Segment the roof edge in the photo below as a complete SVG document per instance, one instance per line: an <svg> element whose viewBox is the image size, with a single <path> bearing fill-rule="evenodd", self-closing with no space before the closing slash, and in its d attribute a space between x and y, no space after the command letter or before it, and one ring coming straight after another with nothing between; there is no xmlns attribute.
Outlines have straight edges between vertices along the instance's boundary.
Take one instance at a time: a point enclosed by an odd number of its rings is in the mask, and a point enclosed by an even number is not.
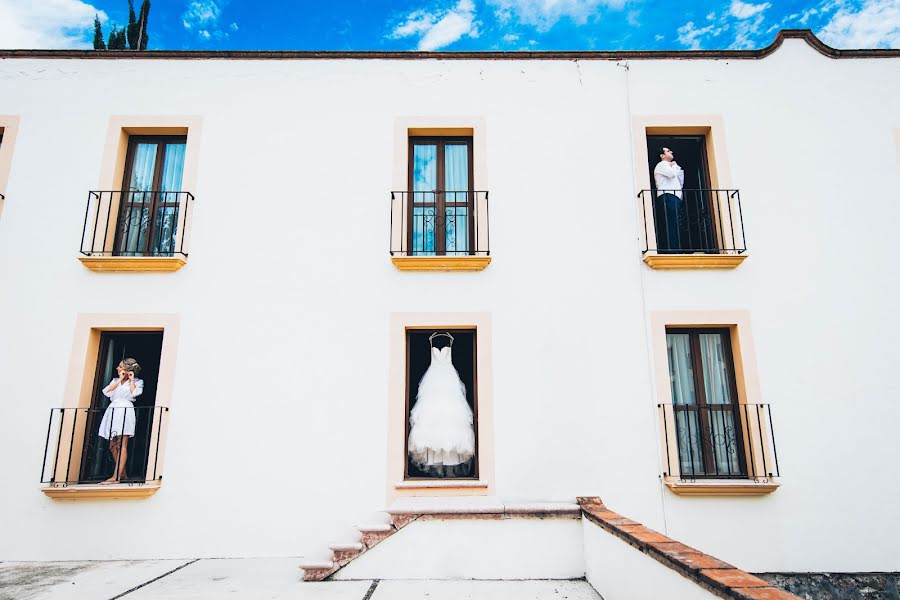
<svg viewBox="0 0 900 600"><path fill-rule="evenodd" d="M785 39L801 39L821 54L830 58L900 58L900 49L863 49L841 50L830 47L823 42L809 29L784 29L779 31L771 44L761 49L745 50L638 50L616 51L488 51L466 52L384 51L309 51L231 50L202 51L192 50L153 50L136 52L128 50L48 50L44 49L0 50L0 59L31 58L76 59L130 59L135 60L186 59L278 60L291 59L307 60L316 59L381 59L400 60L423 59L460 60L629 60L664 59L762 59L775 52L783 43Z"/></svg>

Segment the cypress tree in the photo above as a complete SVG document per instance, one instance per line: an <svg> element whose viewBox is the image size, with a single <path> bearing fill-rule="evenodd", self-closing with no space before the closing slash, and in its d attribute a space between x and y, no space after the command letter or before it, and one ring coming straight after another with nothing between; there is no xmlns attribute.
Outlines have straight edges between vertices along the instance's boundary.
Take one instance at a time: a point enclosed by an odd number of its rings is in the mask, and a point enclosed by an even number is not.
<svg viewBox="0 0 900 600"><path fill-rule="evenodd" d="M98 15L95 14L94 27L94 35L93 46L95 50L105 50L106 48L103 37L102 28Z"/></svg>
<svg viewBox="0 0 900 600"><path fill-rule="evenodd" d="M108 38L107 44L107 48L112 50L116 49L118 39L118 35L117 28L115 24L113 24Z"/></svg>
<svg viewBox="0 0 900 600"><path fill-rule="evenodd" d="M121 50L127 49L126 34L126 30L127 29L123 28L118 31L117 48Z"/></svg>
<svg viewBox="0 0 900 600"><path fill-rule="evenodd" d="M146 50L149 38L147 31L147 24L150 7L150 0L143 0L140 8L138 25L139 23L139 50Z"/></svg>
<svg viewBox="0 0 900 600"><path fill-rule="evenodd" d="M127 45L129 49L134 50L138 48L138 39L140 32L135 13L133 0L128 0L129 12L129 18L126 30L127 34Z"/></svg>

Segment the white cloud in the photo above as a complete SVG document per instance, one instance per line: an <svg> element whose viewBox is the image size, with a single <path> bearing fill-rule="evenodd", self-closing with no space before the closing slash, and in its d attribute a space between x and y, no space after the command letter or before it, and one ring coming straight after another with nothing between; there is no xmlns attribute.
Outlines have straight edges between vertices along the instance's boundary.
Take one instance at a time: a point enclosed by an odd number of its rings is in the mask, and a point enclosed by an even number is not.
<svg viewBox="0 0 900 600"><path fill-rule="evenodd" d="M732 0L729 10L729 13L734 17L740 19L747 19L761 13L772 6L767 2L755 5L753 4L743 2L740 0Z"/></svg>
<svg viewBox="0 0 900 600"><path fill-rule="evenodd" d="M239 29L239 27L237 23L236 22L232 22L229 26L229 28L233 31L238 31Z"/></svg>
<svg viewBox="0 0 900 600"><path fill-rule="evenodd" d="M519 37L519 35L515 34L507 34L503 36L503 41L507 42L508 43L512 43L518 41Z"/></svg>
<svg viewBox="0 0 900 600"><path fill-rule="evenodd" d="M78 0L0 0L0 48L11 49L49 48L56 49L79 48L92 48L93 22L96 13L103 23L108 19L105 13L92 5Z"/></svg>
<svg viewBox="0 0 900 600"><path fill-rule="evenodd" d="M475 20L475 7L472 0L460 0L453 8L443 10L437 9L429 11L422 9L410 13L404 22L394 28L388 36L393 39L397 39L415 36L419 36L418 49L428 51L439 49L455 42L465 36L476 38L480 35L479 27L480 23Z"/></svg>
<svg viewBox="0 0 900 600"><path fill-rule="evenodd" d="M858 10L847 7L845 2L817 34L822 41L833 47L847 49L886 47L893 48L900 48L900 3L896 0L865 0Z"/></svg>
<svg viewBox="0 0 900 600"><path fill-rule="evenodd" d="M199 26L208 28L216 26L223 10L215 0L193 0L188 5L182 16L182 20L183 24L186 29L192 29Z"/></svg>
<svg viewBox="0 0 900 600"><path fill-rule="evenodd" d="M497 17L501 23L506 23L514 17L520 23L533 26L539 31L546 31L550 29L562 18L568 18L578 25L586 23L590 17L597 14L601 5L619 9L625 5L627 0L487 0L487 4L493 6Z"/></svg>
<svg viewBox="0 0 900 600"><path fill-rule="evenodd" d="M715 25L711 24L702 28L697 28L692 20L677 29L679 43L692 49L701 49L700 39L714 30Z"/></svg>
<svg viewBox="0 0 900 600"><path fill-rule="evenodd" d="M656 34L654 39L658 42L659 41L661 41L665 39L665 36L661 34Z"/></svg>
<svg viewBox="0 0 900 600"><path fill-rule="evenodd" d="M763 15L759 15L752 20L742 20L737 23L734 28L735 32L735 37L733 42L730 47L734 49L751 49L757 46L755 39L760 31L764 21Z"/></svg>
<svg viewBox="0 0 900 600"><path fill-rule="evenodd" d="M211 36L210 32L207 30L202 30L198 31L198 36L206 40L210 40Z"/></svg>

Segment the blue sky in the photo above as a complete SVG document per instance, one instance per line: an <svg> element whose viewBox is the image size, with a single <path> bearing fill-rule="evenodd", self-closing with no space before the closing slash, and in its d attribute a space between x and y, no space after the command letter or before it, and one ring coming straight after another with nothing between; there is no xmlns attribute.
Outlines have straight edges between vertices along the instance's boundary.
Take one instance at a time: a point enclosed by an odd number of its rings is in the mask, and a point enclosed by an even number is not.
<svg viewBox="0 0 900 600"><path fill-rule="evenodd" d="M755 2L739 0L689 0L682 2L635 0L334 0L330 2L223 0L152 0L149 24L150 49L449 50L572 50L760 48L769 44L779 28L810 28L828 44L840 48L883 47L900 48L900 0L776 0ZM112 23L127 23L127 0L0 0L0 48L68 48L91 47L93 14L100 14L106 36Z"/></svg>

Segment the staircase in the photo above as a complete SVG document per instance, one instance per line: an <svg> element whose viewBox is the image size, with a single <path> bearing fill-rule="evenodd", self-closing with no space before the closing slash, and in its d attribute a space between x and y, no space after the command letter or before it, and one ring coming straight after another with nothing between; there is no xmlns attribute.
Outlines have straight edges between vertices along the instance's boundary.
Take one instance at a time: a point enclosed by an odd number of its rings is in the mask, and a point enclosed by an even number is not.
<svg viewBox="0 0 900 600"><path fill-rule="evenodd" d="M305 581L323 581L370 549L413 522L419 520L544 518L581 518L581 509L577 504L556 502L528 503L505 503L496 498L484 497L469 497L447 498L424 497L400 499L385 512L389 521L357 526L358 541L336 543L329 546L332 556L331 560L321 561L305 561L300 566Z"/></svg>

